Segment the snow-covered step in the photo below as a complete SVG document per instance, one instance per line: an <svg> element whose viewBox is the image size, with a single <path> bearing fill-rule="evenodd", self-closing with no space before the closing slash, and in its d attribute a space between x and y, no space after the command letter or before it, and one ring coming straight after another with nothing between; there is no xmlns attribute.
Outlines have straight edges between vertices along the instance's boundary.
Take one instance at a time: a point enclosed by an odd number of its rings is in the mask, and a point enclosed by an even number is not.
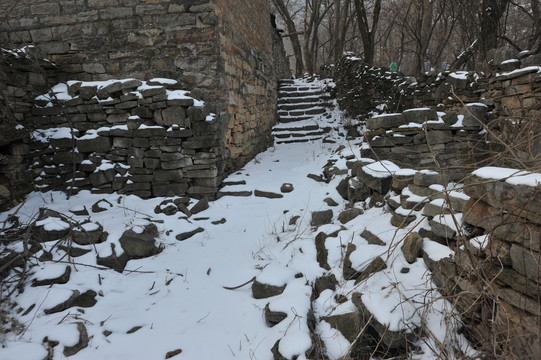
<svg viewBox="0 0 541 360"><path fill-rule="evenodd" d="M282 124L310 119L326 114L328 109L333 105L330 101L331 97L325 90L319 82L309 82L306 80L285 80L280 82L279 88L278 109L279 120Z"/></svg>

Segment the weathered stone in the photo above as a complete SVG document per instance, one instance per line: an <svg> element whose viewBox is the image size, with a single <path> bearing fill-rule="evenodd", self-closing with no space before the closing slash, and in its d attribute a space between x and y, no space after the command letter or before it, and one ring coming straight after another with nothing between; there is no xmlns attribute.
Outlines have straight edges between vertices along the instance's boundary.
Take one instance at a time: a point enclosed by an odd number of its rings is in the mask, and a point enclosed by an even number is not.
<svg viewBox="0 0 541 360"><path fill-rule="evenodd" d="M419 255L423 242L423 238L417 233L413 232L408 234L404 240L403 244L401 247L402 252L407 262L411 264L414 263Z"/></svg>
<svg viewBox="0 0 541 360"><path fill-rule="evenodd" d="M190 210L191 214L194 215L199 213L209 208L208 198L204 197L198 201Z"/></svg>
<svg viewBox="0 0 541 360"><path fill-rule="evenodd" d="M157 231L155 225L149 225L144 228L142 232L137 231L137 232L132 229L126 230L119 239L119 241L123 249L130 257L137 258L141 258L149 256L156 252L155 246Z"/></svg>
<svg viewBox="0 0 541 360"><path fill-rule="evenodd" d="M381 115L371 118L367 120L366 125L369 130L375 130L381 128L389 129L395 127L397 127L406 123L405 117L401 114L389 114L385 115Z"/></svg>
<svg viewBox="0 0 541 360"><path fill-rule="evenodd" d="M100 243L106 240L106 239L102 237L103 231L103 227L99 224L89 223L91 224L84 224L80 226L73 229L72 232L72 238L74 242L80 245L86 245Z"/></svg>
<svg viewBox="0 0 541 360"><path fill-rule="evenodd" d="M104 153L102 152L107 152L111 150L111 138L99 136L94 138L88 139L77 139L76 143L77 145L77 149L82 153L99 152Z"/></svg>
<svg viewBox="0 0 541 360"><path fill-rule="evenodd" d="M334 212L330 209L328 210L320 211L316 211L312 212L311 221L311 226L312 226L316 227L321 225L328 224L332 221L333 213Z"/></svg>
<svg viewBox="0 0 541 360"><path fill-rule="evenodd" d="M67 357L77 354L79 351L87 347L89 343L89 337L85 326L83 322L77 322L76 325L77 325L77 329L79 333L79 337L78 341L75 345L71 346L65 346L63 351L63 355Z"/></svg>
<svg viewBox="0 0 541 360"><path fill-rule="evenodd" d="M387 266L384 260L379 256L378 256L372 260L366 267L357 274L355 281L356 284L365 280L371 276L372 274L383 270L387 268Z"/></svg>
<svg viewBox="0 0 541 360"><path fill-rule="evenodd" d="M321 320L328 322L332 328L337 329L350 343L354 342L362 329L366 323L361 319L359 312L353 312L349 313L322 317Z"/></svg>
<svg viewBox="0 0 541 360"><path fill-rule="evenodd" d="M94 306L98 302L95 298L97 294L94 290L89 290L81 294L78 290L73 290L71 297L67 300L51 308L43 310L45 314L51 314L61 312L69 308L74 307L81 307L86 308Z"/></svg>
<svg viewBox="0 0 541 360"><path fill-rule="evenodd" d="M265 191L261 191L256 189L254 192L254 196L259 197L263 197L271 199L283 198L283 195L281 194Z"/></svg>
<svg viewBox="0 0 541 360"><path fill-rule="evenodd" d="M197 234L198 233L206 231L203 228L199 227L197 229L179 234L176 237L177 240L182 241L183 241Z"/></svg>
<svg viewBox="0 0 541 360"><path fill-rule="evenodd" d="M270 311L270 307L268 302L264 310L265 317L267 326L272 327L279 323L285 319L287 318L287 314L283 312Z"/></svg>
<svg viewBox="0 0 541 360"><path fill-rule="evenodd" d="M365 167L358 169L357 178L364 184L368 187L377 192L381 194L385 194L389 191L391 187L392 179L391 173L382 173L377 176L372 175Z"/></svg>
<svg viewBox="0 0 541 360"><path fill-rule="evenodd" d="M58 277L55 278L38 280L34 279L32 282L32 286L34 287L39 286L47 286L55 284L64 284L68 282L70 278L71 270L71 266L67 265L65 269L64 273Z"/></svg>
<svg viewBox="0 0 541 360"><path fill-rule="evenodd" d="M372 245L377 245L384 246L387 244L386 243L382 241L379 237L375 235L371 232L366 229L361 233L361 235L360 236L367 240L368 243Z"/></svg>
<svg viewBox="0 0 541 360"><path fill-rule="evenodd" d="M323 291L328 289L329 290L335 291L336 290L337 280L334 274L331 273L331 274L323 276L320 277L315 280L314 284L315 296L318 297Z"/></svg>
<svg viewBox="0 0 541 360"><path fill-rule="evenodd" d="M389 327L379 322L375 316L369 311L362 301L362 294L355 292L352 296L352 301L359 311L360 316L364 323L368 322L370 325L379 335L383 344L390 349L408 349L414 339L414 334L405 330L401 330L397 332L389 330Z"/></svg>
<svg viewBox="0 0 541 360"><path fill-rule="evenodd" d="M417 109L409 109L403 112L403 116L405 120L405 123L418 123L422 124L423 123L430 120L438 120L438 116L436 111L431 109L425 108L419 108Z"/></svg>
<svg viewBox="0 0 541 360"><path fill-rule="evenodd" d="M252 288L252 294L255 299L260 299L267 298L282 294L286 287L286 284L279 286L271 285L258 282L257 279L254 279L252 285L251 290Z"/></svg>
<svg viewBox="0 0 541 360"><path fill-rule="evenodd" d="M319 232L316 236L315 238L316 252L316 257L318 262L320 266L321 267L327 270L330 270L330 267L327 261L328 253L325 243L326 239L327 239L328 235L323 232Z"/></svg>
<svg viewBox="0 0 541 360"><path fill-rule="evenodd" d="M541 267L541 254L537 251L531 249L527 249L523 247L516 244L512 244L510 251L512 266L518 273L522 274L535 281L540 279Z"/></svg>
<svg viewBox="0 0 541 360"><path fill-rule="evenodd" d="M342 224L344 224L352 220L358 216L363 214L365 212L361 209L357 208L352 208L344 211L339 214L338 219Z"/></svg>

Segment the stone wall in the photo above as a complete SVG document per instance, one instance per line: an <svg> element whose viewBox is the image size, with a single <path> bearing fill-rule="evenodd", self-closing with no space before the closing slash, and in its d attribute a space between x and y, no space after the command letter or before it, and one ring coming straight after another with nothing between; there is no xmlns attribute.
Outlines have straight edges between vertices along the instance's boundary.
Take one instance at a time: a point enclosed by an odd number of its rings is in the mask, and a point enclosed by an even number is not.
<svg viewBox="0 0 541 360"><path fill-rule="evenodd" d="M28 131L22 124L32 117L33 100L39 94L47 91L49 83L53 84L57 82L57 76L61 76L52 63L46 61L35 47L27 47L17 51L0 49L0 210L8 207L32 190L33 173L29 171L28 166L29 160L26 156L30 151Z"/></svg>
<svg viewBox="0 0 541 360"><path fill-rule="evenodd" d="M400 166L411 167L418 169L430 169L445 173L448 178L455 181L460 180L475 168L481 165L488 159L490 154L485 139L485 130L488 106L475 102L456 112L437 112L429 108L410 109L401 113L378 115L366 120L367 131L365 135L367 140L361 151L362 156L379 160L391 160Z"/></svg>
<svg viewBox="0 0 541 360"><path fill-rule="evenodd" d="M447 259L433 266L434 280L444 294L453 298L459 312L463 317L468 335L477 342L477 346L499 356L532 359L541 358L541 212L541 174L526 173L506 179L512 174L518 174L516 170L497 168L483 168L474 172L463 189L471 198L464 208L464 223L476 226L472 231L482 236L465 242L457 249L453 260ZM537 183L525 180L529 177L537 179Z"/></svg>
<svg viewBox="0 0 541 360"><path fill-rule="evenodd" d="M117 192L137 195L141 197L184 195L214 198L222 177L218 170L222 159L215 151L217 119L201 101L191 98L187 92L179 89L176 80L160 78L145 82L133 79L101 82L85 82L73 81L53 87L54 95L48 94L38 97L32 110L32 122L26 126L35 129L32 134L33 161L32 170L39 177L34 181L39 190L65 190L75 192L85 189L105 193Z"/></svg>
<svg viewBox="0 0 541 360"><path fill-rule="evenodd" d="M66 73L67 80L92 81L132 78L147 80L160 77L177 80L180 88L189 90L194 97L205 101L205 109L217 115L212 124L205 122L194 123L202 147L215 155L218 177L212 181L199 180L200 193L209 193L216 188L225 175L241 166L272 143L271 128L276 121L277 79L290 76L281 39L271 24L269 2L264 0L239 1L209 0L35 0L31 4L6 2L0 3L0 12L9 14L0 25L0 43L13 49L32 42L57 66L57 70ZM79 113L75 115L90 117L89 113ZM95 117L111 115L107 113ZM54 124L62 121L52 120Z"/></svg>
<svg viewBox="0 0 541 360"><path fill-rule="evenodd" d="M231 155L231 160L234 167L242 166L257 153L267 148L272 142L270 132L277 119L276 109L277 97L277 79L291 76L280 67L281 60L275 61L276 46L281 47L281 40L277 44L276 31L272 26L270 16L270 3L265 1L238 0L233 3L225 0L215 0L218 20L219 55L222 62L221 81L224 86L225 113L226 121L224 141Z"/></svg>

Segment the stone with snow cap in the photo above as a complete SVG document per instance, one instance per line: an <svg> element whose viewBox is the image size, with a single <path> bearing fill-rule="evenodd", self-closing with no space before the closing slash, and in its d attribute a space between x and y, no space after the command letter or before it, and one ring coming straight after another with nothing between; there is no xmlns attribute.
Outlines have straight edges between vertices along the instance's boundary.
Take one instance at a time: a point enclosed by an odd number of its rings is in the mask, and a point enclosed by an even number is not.
<svg viewBox="0 0 541 360"><path fill-rule="evenodd" d="M399 113L394 114L388 114L375 116L367 120L366 125L369 130L375 130L380 128L384 128L386 129L390 128L397 127L406 123L406 121L403 115Z"/></svg>
<svg viewBox="0 0 541 360"><path fill-rule="evenodd" d="M381 194L385 194L391 189L392 178L393 174L400 169L400 168L390 161L384 159L383 161L377 162L361 167L357 172L357 178L368 187Z"/></svg>
<svg viewBox="0 0 541 360"><path fill-rule="evenodd" d="M434 120L438 120L438 115L436 111L432 109L428 108L417 108L413 109L409 109L402 112L407 124L408 123L412 122L421 124L427 121Z"/></svg>

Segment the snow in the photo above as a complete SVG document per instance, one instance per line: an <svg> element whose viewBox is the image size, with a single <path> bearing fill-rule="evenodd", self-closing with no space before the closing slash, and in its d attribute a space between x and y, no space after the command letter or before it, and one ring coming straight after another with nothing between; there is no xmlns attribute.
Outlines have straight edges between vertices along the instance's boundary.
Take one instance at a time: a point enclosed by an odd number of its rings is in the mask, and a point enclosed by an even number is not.
<svg viewBox="0 0 541 360"><path fill-rule="evenodd" d="M449 74L449 77L456 79L463 80L467 80L468 71L457 71Z"/></svg>
<svg viewBox="0 0 541 360"><path fill-rule="evenodd" d="M448 304L434 288L423 260L408 265L400 250L400 244L415 224L400 230L390 225L391 214L384 208L371 208L345 225L336 221L313 230L310 224L311 212L332 209L335 219L348 205L335 188L348 175L336 176L327 184L316 182L305 175L320 172L330 159L338 169L346 169L346 158L361 161L360 146L352 146L332 129L329 136L338 143L331 144L321 141L274 145L224 180L232 182L244 180L246 185L229 185L226 190L234 191L259 189L279 193L284 182L294 184L294 190L277 199L226 196L211 202L208 209L188 219L179 213L173 216L153 212L166 198L142 199L134 195L112 194L93 194L85 190L68 198L61 192L31 193L17 212L21 223L29 224L40 208L49 208L64 214L87 231L97 230L98 224L109 234L106 242L86 247L90 252L75 259L69 283L47 287L28 287L13 299L24 311L37 304L27 315L17 315L28 330L22 335L2 334L1 359L41 360L47 356L41 342L45 336L60 342L54 349L54 359L62 359L62 349L77 342L76 321L83 321L90 337L89 346L69 358L73 360L98 359L161 359L169 351L181 348L183 359L273 359L271 349L279 339L279 352L285 357L303 359L312 342L306 320L313 304L316 321L327 316L357 311L351 300L351 293L362 292L362 301L380 323L389 325L391 330L421 327L423 314L428 314L426 328L441 342L445 337L445 320L449 317ZM148 258L130 260L123 274L96 265L96 257L111 256L113 245L117 256L123 252L119 240L124 231L131 229L139 233L150 223L159 227L157 241L164 251ZM344 279L342 271L345 250L350 243L356 246L349 259L356 270L362 270L377 256L381 256L388 267L358 284ZM90 289L99 293L96 305L79 313L75 307L54 315L44 315L43 310L68 299L74 289L83 292ZM317 330L326 346L328 359L339 359L348 352L349 342L325 321L317 321ZM34 259L36 272L29 279L53 277L65 269L65 253L58 250L56 242L44 243L44 250L52 252L53 262ZM234 290L224 289L245 283L255 277L258 281L278 286L287 285L283 293L267 299L254 299L249 284ZM391 161L370 162L362 168L374 176L413 175L415 170L400 168ZM326 290L311 304L312 289L316 278L333 273L339 282L336 291ZM338 235L325 239L329 271L319 267L314 238L320 232ZM424 239L423 249L433 260L453 255L450 248ZM273 327L268 327L262 314L267 302L272 310L287 313L287 318ZM67 229L69 224L58 218L49 218L38 223L51 229ZM365 229L377 235L386 245L370 245L359 234ZM413 358L426 359L437 358L429 347L419 344L426 354L415 353ZM46 133L48 137L72 138L67 128ZM205 230L181 242L175 235L200 228ZM81 210L87 207L90 215L76 216L68 210ZM322 200L332 197L339 205L331 208ZM96 203L108 210L96 213L89 210ZM338 294L348 297L347 301L339 305L334 297ZM97 169L106 170L114 165L104 160ZM288 225L292 216L300 216L295 225ZM131 334L125 334L136 325L143 328ZM333 110L333 121L340 118L339 110ZM0 213L0 221L4 221L10 212ZM211 222L226 218L226 223L215 225ZM126 124L110 128L127 130ZM104 330L113 332L108 338L103 334ZM409 268L409 273L401 273L402 268ZM190 199L189 209L197 200ZM335 126L330 122L322 125Z"/></svg>
<svg viewBox="0 0 541 360"><path fill-rule="evenodd" d="M45 231L60 231L64 230L69 229L69 224L64 221L60 218L51 216L44 219L36 222L36 226L41 226L43 227Z"/></svg>
<svg viewBox="0 0 541 360"><path fill-rule="evenodd" d="M521 171L516 169L496 167L484 167L474 171L472 174L477 176L481 178L502 181L512 185L522 185L534 187L541 185L541 174L525 171Z"/></svg>
<svg viewBox="0 0 541 360"><path fill-rule="evenodd" d="M387 160L382 160L384 161L379 161L362 167L362 170L373 177L384 178L392 176L394 173L400 170L400 168L392 162Z"/></svg>

